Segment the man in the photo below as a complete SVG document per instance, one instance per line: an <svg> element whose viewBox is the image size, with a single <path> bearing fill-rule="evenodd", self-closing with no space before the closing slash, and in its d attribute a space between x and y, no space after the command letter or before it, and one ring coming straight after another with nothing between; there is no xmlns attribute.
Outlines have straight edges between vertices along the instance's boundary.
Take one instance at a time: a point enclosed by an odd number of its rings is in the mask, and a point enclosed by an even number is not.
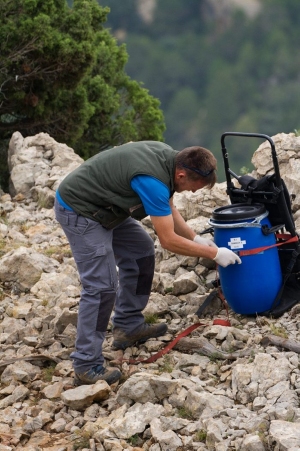
<svg viewBox="0 0 300 451"><path fill-rule="evenodd" d="M116 368L105 368L102 347L108 323L113 309L113 345L115 349L123 349L151 338L164 335L167 330L167 324L147 325L142 314L150 295L155 263L154 242L137 221L149 215L162 247L177 254L209 258L224 266L242 262L237 255L227 248L218 248L212 240L198 236L186 223L173 204L173 193L188 190L194 192L204 187L213 187L216 181L216 160L210 151L201 147L190 147L178 152L166 144L154 140L128 143L99 153L83 163L62 181L57 192L55 205L56 217L67 237L80 275L82 290L78 316L76 350L71 354L75 372L75 385L91 384L103 378L109 385L120 379L122 373Z"/></svg>

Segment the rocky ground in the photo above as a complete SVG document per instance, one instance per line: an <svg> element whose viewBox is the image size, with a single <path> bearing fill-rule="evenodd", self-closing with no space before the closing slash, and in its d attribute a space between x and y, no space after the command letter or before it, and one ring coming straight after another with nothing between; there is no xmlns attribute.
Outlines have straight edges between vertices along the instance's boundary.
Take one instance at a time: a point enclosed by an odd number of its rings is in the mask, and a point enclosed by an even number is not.
<svg viewBox="0 0 300 451"><path fill-rule="evenodd" d="M12 180L10 192L1 194L0 243L0 283L0 450L49 451L93 450L102 451L167 451L244 450L249 451L272 450L300 451L300 407L299 403L300 381L299 359L300 333L298 326L300 310L298 305L277 319L260 316L246 316L227 311L219 299L215 299L199 318L195 313L211 290L210 282L217 277L216 270L208 261L174 255L162 249L147 217L142 223L156 242L156 271L149 303L144 313L148 322L168 322L168 335L122 352L111 350L112 334L109 326L104 352L107 364L118 365L122 370L123 376L120 382L110 387L103 380L93 385L74 388L72 364L69 356L74 346L80 287L78 276L65 236L55 220L52 207L55 189L64 175L80 161L72 150L43 134L24 140L20 134L14 134L10 145L9 158ZM219 184L211 192L176 195L176 205L196 231L204 230L213 209L228 202L223 184ZM297 168L300 141L293 135L276 135L282 169L294 198L294 214L297 221L299 180ZM139 362L155 354L186 328L199 322L199 326L167 353L152 363ZM267 151L263 145L255 157L263 162L256 170L268 172L266 159L260 156ZM215 318L230 320L230 327L212 324Z"/></svg>

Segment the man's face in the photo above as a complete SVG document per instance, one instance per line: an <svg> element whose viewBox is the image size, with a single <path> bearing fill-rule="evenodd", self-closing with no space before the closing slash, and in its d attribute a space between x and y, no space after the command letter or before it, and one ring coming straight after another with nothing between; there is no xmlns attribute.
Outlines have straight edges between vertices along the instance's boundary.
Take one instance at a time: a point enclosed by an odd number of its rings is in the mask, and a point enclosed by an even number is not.
<svg viewBox="0 0 300 451"><path fill-rule="evenodd" d="M175 191L179 193L185 191L185 190L195 192L200 189L201 189L206 186L205 182L202 180L190 180L187 175L186 171L183 169L176 169L175 174L174 183Z"/></svg>

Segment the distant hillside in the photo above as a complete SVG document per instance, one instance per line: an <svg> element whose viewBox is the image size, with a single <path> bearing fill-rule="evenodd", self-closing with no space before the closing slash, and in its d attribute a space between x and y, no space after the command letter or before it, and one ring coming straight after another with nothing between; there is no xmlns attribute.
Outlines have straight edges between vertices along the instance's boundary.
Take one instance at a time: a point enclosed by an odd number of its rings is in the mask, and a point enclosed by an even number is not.
<svg viewBox="0 0 300 451"><path fill-rule="evenodd" d="M110 7L107 25L120 43L125 43L129 57L126 70L131 77L141 83L154 96L160 100L166 123L165 141L177 148L198 143L212 150L221 162L220 135L227 131L252 132L274 135L281 132L288 133L300 128L299 113L300 108L299 81L300 53L296 51L300 42L300 2L295 0L206 0L128 0L122 3L118 0L101 0L101 5ZM250 157L255 149L255 144L250 140L229 142L235 172L240 172L242 168L251 169Z"/></svg>
<svg viewBox="0 0 300 451"><path fill-rule="evenodd" d="M210 19L217 19L223 17L226 15L231 15L233 10L237 8L242 10L245 14L251 18L258 14L261 8L261 0L223 0L221 3L220 0L205 0L199 3L199 5L206 17ZM154 12L157 5L157 0L137 0L136 4L136 8L138 13L143 21L149 24L153 22L154 18Z"/></svg>

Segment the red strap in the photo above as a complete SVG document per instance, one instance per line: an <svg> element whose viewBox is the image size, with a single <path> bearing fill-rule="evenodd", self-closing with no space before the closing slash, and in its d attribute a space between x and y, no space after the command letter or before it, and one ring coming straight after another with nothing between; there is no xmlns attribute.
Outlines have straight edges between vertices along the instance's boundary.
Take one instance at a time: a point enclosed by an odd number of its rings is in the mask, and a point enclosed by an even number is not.
<svg viewBox="0 0 300 451"><path fill-rule="evenodd" d="M220 319L216 319L213 321L213 325L220 325L230 327L231 325L230 321L228 320Z"/></svg>
<svg viewBox="0 0 300 451"><path fill-rule="evenodd" d="M223 293L220 285L219 284L218 291L218 296L221 300L226 310L227 318L227 320L218 319L214 320L213 324L228 326L230 327L231 325L229 318L229 313L228 304ZM218 277L215 279L218 280Z"/></svg>
<svg viewBox="0 0 300 451"><path fill-rule="evenodd" d="M298 241L300 239L297 235L293 237L287 234L276 234L277 239L285 239L285 241L277 242L276 244L268 246L265 246L257 248L245 250L238 251L238 254L241 258L241 256L247 256L256 254L262 252L271 248Z"/></svg>
<svg viewBox="0 0 300 451"><path fill-rule="evenodd" d="M131 364L142 363L151 363L155 361L162 356L169 352L175 345L179 340L187 335L200 326L207 326L207 324L201 323L196 323L190 326L182 332L171 342L164 348L157 353L151 356L150 358L143 360L138 359L134 360L129 359L129 363Z"/></svg>
<svg viewBox="0 0 300 451"><path fill-rule="evenodd" d="M192 331L201 326L208 326L208 324L202 323L196 323L190 326L182 332L171 342L164 348L155 354L148 358L144 360L142 359L123 359L122 361L128 362L129 364L148 363L152 363L170 351L177 343L180 339L186 336L192 332ZM218 319L217 319L213 321L213 325L231 326L230 322L226 320Z"/></svg>

